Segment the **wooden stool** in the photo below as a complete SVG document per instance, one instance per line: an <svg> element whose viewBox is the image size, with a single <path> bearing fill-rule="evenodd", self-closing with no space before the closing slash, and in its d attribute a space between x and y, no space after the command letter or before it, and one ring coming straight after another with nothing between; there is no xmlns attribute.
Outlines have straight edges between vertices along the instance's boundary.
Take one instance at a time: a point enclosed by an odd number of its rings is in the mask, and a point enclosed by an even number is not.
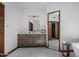
<svg viewBox="0 0 79 59"><path fill-rule="evenodd" d="M71 44L67 43L62 43L62 55L66 57L69 57L70 55L70 48ZM66 48L65 49L65 47L66 47Z"/></svg>

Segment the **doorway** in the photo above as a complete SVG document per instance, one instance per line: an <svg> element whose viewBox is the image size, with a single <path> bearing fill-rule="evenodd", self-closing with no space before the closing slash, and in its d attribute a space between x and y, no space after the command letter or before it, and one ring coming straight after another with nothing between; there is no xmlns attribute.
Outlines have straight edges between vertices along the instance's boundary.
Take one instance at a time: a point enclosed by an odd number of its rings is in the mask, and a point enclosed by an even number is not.
<svg viewBox="0 0 79 59"><path fill-rule="evenodd" d="M4 6L1 2L0 4L0 55L3 55L4 53Z"/></svg>
<svg viewBox="0 0 79 59"><path fill-rule="evenodd" d="M60 50L60 11L56 11L48 13L48 47L51 49L56 50Z"/></svg>

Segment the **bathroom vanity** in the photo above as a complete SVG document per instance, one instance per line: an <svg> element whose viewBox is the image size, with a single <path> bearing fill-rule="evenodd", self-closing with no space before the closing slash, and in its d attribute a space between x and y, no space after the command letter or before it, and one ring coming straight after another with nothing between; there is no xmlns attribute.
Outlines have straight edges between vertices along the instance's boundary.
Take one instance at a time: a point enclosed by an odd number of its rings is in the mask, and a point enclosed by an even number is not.
<svg viewBox="0 0 79 59"><path fill-rule="evenodd" d="M42 47L46 46L46 34L18 34L18 47Z"/></svg>
<svg viewBox="0 0 79 59"><path fill-rule="evenodd" d="M25 30L25 31L27 31L27 32L22 32L22 33L26 33L26 34L18 34L18 47L43 47L46 46L46 27L42 25L42 26L40 26L40 23L39 23L40 21L39 21L39 16L30 16L28 18L29 21L28 21L28 27L27 27L27 30ZM20 33L21 31L19 32ZM24 30L23 30L24 31Z"/></svg>

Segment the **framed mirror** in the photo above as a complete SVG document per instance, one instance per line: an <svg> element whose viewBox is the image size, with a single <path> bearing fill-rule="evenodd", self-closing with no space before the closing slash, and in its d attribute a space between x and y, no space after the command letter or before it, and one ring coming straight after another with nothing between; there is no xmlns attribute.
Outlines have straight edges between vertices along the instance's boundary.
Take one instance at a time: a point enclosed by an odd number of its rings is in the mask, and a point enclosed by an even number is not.
<svg viewBox="0 0 79 59"><path fill-rule="evenodd" d="M60 50L60 11L56 11L48 13L48 47L51 49L56 50Z"/></svg>
<svg viewBox="0 0 79 59"><path fill-rule="evenodd" d="M40 31L40 25L39 20L39 16L29 16L29 32L35 32L35 33Z"/></svg>

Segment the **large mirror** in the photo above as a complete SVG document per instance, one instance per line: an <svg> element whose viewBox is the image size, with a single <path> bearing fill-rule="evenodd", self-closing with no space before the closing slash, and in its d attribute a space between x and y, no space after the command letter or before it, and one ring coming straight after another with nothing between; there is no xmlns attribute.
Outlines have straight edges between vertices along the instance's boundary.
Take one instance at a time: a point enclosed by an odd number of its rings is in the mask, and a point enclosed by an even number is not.
<svg viewBox="0 0 79 59"><path fill-rule="evenodd" d="M36 32L34 33L39 32L40 32L40 25L39 20L39 16L29 16L29 32Z"/></svg>
<svg viewBox="0 0 79 59"><path fill-rule="evenodd" d="M55 50L60 50L60 11L54 11L56 12L52 12L48 13L48 38L49 48Z"/></svg>

